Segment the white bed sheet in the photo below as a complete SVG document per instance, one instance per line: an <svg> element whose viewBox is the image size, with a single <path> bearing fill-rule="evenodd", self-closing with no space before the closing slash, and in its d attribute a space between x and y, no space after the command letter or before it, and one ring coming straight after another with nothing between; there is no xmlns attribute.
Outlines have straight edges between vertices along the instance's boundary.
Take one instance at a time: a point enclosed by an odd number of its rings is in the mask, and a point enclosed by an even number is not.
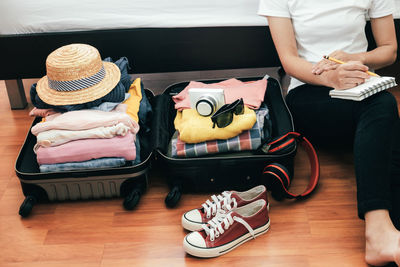
<svg viewBox="0 0 400 267"><path fill-rule="evenodd" d="M220 26L243 26L266 25L266 19L257 15L258 4L259 0L160 0L156 1L147 0L33 0L0 0L0 34L24 34L48 32L58 32L88 30L160 27L164 28L173 27L197 27Z"/></svg>
<svg viewBox="0 0 400 267"><path fill-rule="evenodd" d="M145 28L201 27L222 26L264 26L268 23L265 18L257 15L259 0L160 0L156 1L152 0L0 0L0 35L41 33L46 32L59 32L89 30L106 29ZM400 0L395 0L396 6L395 18L400 18Z"/></svg>

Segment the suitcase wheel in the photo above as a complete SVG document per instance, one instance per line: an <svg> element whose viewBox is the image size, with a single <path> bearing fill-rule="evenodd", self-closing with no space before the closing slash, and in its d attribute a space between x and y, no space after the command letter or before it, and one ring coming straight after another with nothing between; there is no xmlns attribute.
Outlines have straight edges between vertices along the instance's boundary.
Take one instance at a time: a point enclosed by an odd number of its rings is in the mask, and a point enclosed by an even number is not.
<svg viewBox="0 0 400 267"><path fill-rule="evenodd" d="M140 188L136 188L130 192L125 198L123 202L123 207L127 210L133 210L136 205L137 205L139 201L141 196L141 192Z"/></svg>
<svg viewBox="0 0 400 267"><path fill-rule="evenodd" d="M170 192L168 194L165 199L165 203L167 207L172 208L176 206L180 199L182 194L179 186L174 186Z"/></svg>
<svg viewBox="0 0 400 267"><path fill-rule="evenodd" d="M27 217L31 212L34 205L35 203L36 205L37 200L35 196L29 195L30 196L26 196L25 200L23 202L20 207L19 211L19 215L23 217Z"/></svg>

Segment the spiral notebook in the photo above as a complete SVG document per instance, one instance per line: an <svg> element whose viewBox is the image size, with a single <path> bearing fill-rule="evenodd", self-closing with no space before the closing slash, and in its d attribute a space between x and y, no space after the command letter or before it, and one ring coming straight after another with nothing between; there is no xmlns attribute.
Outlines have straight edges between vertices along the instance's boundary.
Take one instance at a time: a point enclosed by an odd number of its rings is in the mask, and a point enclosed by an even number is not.
<svg viewBox="0 0 400 267"><path fill-rule="evenodd" d="M356 101L360 101L374 94L387 89L393 87L397 85L394 77L388 77L384 76L378 77L371 76L366 82L358 86L349 89L343 90L331 90L329 95L333 98L338 98L352 100Z"/></svg>

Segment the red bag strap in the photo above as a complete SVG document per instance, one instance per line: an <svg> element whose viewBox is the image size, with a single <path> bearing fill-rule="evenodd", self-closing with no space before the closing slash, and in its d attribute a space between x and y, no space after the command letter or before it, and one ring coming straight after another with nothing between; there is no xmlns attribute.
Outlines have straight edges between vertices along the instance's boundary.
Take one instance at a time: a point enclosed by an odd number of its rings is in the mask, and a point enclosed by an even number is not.
<svg viewBox="0 0 400 267"><path fill-rule="evenodd" d="M307 138L296 132L288 132L288 133L274 140L267 144L270 153L276 152L286 147L295 141L302 146L305 150L308 156L311 167L311 176L307 187L304 192L298 195L289 192L288 188L290 185L290 178L288 173L278 164L270 164L264 168L263 174L267 174L272 175L279 180L282 185L282 187L287 198L292 198L300 199L305 197L312 193L316 187L318 183L320 174L320 167L318 158L316 152L314 148ZM283 175L278 175L277 172L281 173Z"/></svg>

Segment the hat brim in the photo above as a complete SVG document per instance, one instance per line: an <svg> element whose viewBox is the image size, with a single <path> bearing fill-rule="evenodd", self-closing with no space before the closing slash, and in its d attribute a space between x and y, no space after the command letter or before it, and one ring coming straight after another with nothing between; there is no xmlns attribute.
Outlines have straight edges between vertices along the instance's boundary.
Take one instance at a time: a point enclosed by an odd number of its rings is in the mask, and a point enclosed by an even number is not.
<svg viewBox="0 0 400 267"><path fill-rule="evenodd" d="M36 87L37 93L40 99L44 102L50 105L58 106L63 105L70 105L87 103L95 100L99 99L107 94L114 89L120 80L121 76L121 72L117 65L111 62L103 62L104 67L106 74L102 81L95 85L84 89L73 91L58 91L49 87L48 84L48 80L47 76L42 77L38 82Z"/></svg>

